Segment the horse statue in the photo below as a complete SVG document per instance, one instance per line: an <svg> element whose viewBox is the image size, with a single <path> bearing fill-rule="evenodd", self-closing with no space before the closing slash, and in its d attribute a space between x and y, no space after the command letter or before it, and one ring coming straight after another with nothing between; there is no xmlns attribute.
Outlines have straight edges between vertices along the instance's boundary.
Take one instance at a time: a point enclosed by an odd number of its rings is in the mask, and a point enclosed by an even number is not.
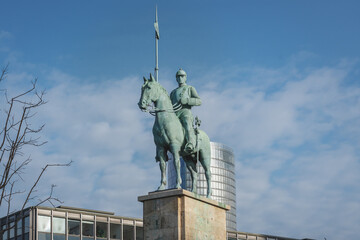
<svg viewBox="0 0 360 240"><path fill-rule="evenodd" d="M198 160L199 160L204 169L207 182L207 197L210 198L211 194L211 180L210 163L211 159L210 140L206 133L199 129L195 129L197 141L196 152L191 154L185 152L184 147L186 143L184 132L181 122L175 113L181 106L181 104L172 105L170 98L166 90L150 75L149 79L144 78L144 83L141 89L141 96L138 105L142 111L147 111L155 115L155 121L152 129L156 148L156 159L159 163L161 172L161 183L157 190L164 190L166 185L166 162L168 159L167 152L170 151L173 156L176 173L176 188L180 190L182 181L180 174L180 156L183 158L190 173L192 181L192 192L196 193L197 172L196 165ZM154 103L154 107L151 111L149 108Z"/></svg>

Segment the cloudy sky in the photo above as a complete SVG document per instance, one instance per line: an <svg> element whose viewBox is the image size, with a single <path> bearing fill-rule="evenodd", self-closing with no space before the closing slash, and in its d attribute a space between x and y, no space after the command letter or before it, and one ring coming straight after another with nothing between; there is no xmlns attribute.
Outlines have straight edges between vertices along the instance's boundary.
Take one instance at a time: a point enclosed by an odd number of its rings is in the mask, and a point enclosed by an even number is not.
<svg viewBox="0 0 360 240"><path fill-rule="evenodd" d="M160 172L154 158L155 150L151 130L154 118L140 111L137 106L143 77L154 70L154 6L158 4L160 32L159 53L159 80L169 92L176 86L175 73L181 67L187 71L189 84L195 86L203 102L201 107L194 108L194 113L202 119L202 127L213 141L223 143L234 149L236 160L238 230L298 238L357 239L360 222L360 31L360 3L356 1L259 1L114 1L15 1L5 0L1 3L0 26L0 66L10 63L8 77L1 85L11 95L29 87L32 80L38 77L38 88L47 90L46 99L48 103L40 108L32 123L36 126L47 124L40 137L49 143L41 147L26 149L25 156L31 155L33 161L23 174L24 182L18 182L18 189L28 188L46 163L65 163L73 159L72 167L49 169L40 183L36 194L40 197L48 194L51 184L56 184L55 194L68 206L112 211L121 216L142 217L142 206L137 201L137 197L155 189L159 185ZM6 108L2 98L1 109Z"/></svg>

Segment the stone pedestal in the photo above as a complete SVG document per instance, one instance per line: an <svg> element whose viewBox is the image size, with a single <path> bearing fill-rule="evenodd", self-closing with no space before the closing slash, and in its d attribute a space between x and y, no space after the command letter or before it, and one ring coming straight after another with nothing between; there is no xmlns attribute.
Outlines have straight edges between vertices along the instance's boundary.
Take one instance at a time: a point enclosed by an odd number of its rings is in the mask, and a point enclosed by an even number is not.
<svg viewBox="0 0 360 240"><path fill-rule="evenodd" d="M162 191L152 192L147 195L138 197L138 201L143 202L144 240L226 240L226 211L230 209L229 206L218 202L192 193L182 189L171 189Z"/></svg>

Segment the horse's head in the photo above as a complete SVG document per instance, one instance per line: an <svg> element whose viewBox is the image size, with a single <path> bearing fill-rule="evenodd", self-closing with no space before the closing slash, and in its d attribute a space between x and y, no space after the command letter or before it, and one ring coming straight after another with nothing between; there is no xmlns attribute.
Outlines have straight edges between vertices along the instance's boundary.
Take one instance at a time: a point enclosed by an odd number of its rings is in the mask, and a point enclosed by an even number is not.
<svg viewBox="0 0 360 240"><path fill-rule="evenodd" d="M142 85L141 94L141 96L138 105L141 110L145 111L149 105L153 102L156 102L159 97L159 93L158 88L159 90L159 85L158 83L150 73L150 78L148 79L147 80L144 76L144 84Z"/></svg>

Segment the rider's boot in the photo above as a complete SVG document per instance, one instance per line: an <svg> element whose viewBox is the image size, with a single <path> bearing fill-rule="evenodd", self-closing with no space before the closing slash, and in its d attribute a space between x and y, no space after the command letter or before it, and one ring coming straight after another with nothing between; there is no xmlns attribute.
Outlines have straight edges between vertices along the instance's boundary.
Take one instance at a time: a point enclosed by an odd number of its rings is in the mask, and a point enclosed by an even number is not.
<svg viewBox="0 0 360 240"><path fill-rule="evenodd" d="M193 153L194 152L195 152L196 143L195 142L195 135L193 131L193 129L189 130L191 131L187 131L187 138L186 136L187 142L185 146L185 152L189 154Z"/></svg>

